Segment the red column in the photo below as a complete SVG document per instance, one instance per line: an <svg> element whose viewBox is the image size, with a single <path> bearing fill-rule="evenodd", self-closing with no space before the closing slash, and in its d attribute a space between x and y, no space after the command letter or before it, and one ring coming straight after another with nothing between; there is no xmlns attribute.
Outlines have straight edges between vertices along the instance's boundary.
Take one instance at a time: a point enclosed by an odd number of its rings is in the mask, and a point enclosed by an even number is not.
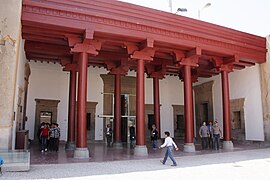
<svg viewBox="0 0 270 180"><path fill-rule="evenodd" d="M121 140L121 75L119 74L115 74L115 90L114 95L115 99L114 110L114 138L115 142L120 142Z"/></svg>
<svg viewBox="0 0 270 180"><path fill-rule="evenodd" d="M86 125L86 112L87 84L87 78L88 58L88 54L85 52L81 52L79 55L79 69L78 88L78 105L77 124L77 148L87 148L87 141L86 136L87 138Z"/></svg>
<svg viewBox="0 0 270 180"><path fill-rule="evenodd" d="M184 68L184 97L185 121L185 143L193 143L194 133L194 128L193 111L193 96L192 85L191 72L191 68L189 65L185 65Z"/></svg>
<svg viewBox="0 0 270 180"><path fill-rule="evenodd" d="M154 93L154 111L155 123L157 128L159 132L159 136L160 138L160 133L161 135L160 130L160 104L159 89L159 78L157 77L153 77L153 81Z"/></svg>
<svg viewBox="0 0 270 180"><path fill-rule="evenodd" d="M68 123L68 140L67 138L68 143L75 143L75 119L76 101L76 72L75 70L71 70L70 73L70 78L69 95L69 106Z"/></svg>
<svg viewBox="0 0 270 180"><path fill-rule="evenodd" d="M137 68L136 77L137 75L136 84L136 144L139 145L145 145L145 127L144 129L145 123L145 105L144 78L144 60L140 59L137 62Z"/></svg>
<svg viewBox="0 0 270 180"><path fill-rule="evenodd" d="M224 138L225 141L231 141L231 132L230 115L230 106L229 89L228 72L229 71L223 71L221 72L222 82L222 90L223 108L223 118Z"/></svg>

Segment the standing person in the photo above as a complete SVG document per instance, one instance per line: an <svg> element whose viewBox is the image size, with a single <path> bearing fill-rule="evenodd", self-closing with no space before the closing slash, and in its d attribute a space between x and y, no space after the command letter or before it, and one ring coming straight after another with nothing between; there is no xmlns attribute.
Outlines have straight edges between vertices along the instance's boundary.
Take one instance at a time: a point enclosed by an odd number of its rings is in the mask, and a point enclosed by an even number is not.
<svg viewBox="0 0 270 180"><path fill-rule="evenodd" d="M41 152L47 151L48 140L49 134L49 129L47 124L45 123L43 127L42 126L40 134L41 142Z"/></svg>
<svg viewBox="0 0 270 180"><path fill-rule="evenodd" d="M218 122L216 121L214 121L213 130L213 146L215 150L219 150L220 143L220 139L222 136L222 132L219 126L218 127Z"/></svg>
<svg viewBox="0 0 270 180"><path fill-rule="evenodd" d="M59 144L61 133L60 132L60 128L58 124L56 122L55 124L55 130L54 128L55 134L55 140L56 138L55 143L55 151L58 152L59 148Z"/></svg>
<svg viewBox="0 0 270 180"><path fill-rule="evenodd" d="M156 150L157 148L158 134L158 132L155 124L152 125L151 138L153 150Z"/></svg>
<svg viewBox="0 0 270 180"><path fill-rule="evenodd" d="M110 147L111 146L112 138L112 129L110 125L111 124L107 124L106 132L107 146Z"/></svg>
<svg viewBox="0 0 270 180"><path fill-rule="evenodd" d="M130 135L130 147L133 148L135 147L135 142L136 138L135 133L135 128L133 124L132 124L129 129Z"/></svg>
<svg viewBox="0 0 270 180"><path fill-rule="evenodd" d="M51 151L55 150L55 142L56 144L55 137L55 125L56 124L52 123L51 128L49 130L49 134L50 142L48 146L49 151Z"/></svg>
<svg viewBox="0 0 270 180"><path fill-rule="evenodd" d="M44 128L45 122L42 122L39 127L37 134L39 142L39 144L40 146L42 142L41 141L41 136L40 136L42 128Z"/></svg>
<svg viewBox="0 0 270 180"><path fill-rule="evenodd" d="M203 125L200 127L199 132L199 136L201 137L202 147L203 150L208 148L208 143L209 131L207 125L206 127L206 122L203 122Z"/></svg>
<svg viewBox="0 0 270 180"><path fill-rule="evenodd" d="M52 126L52 128L50 130L50 143L49 150L58 152L59 148L59 144L60 132L60 128L59 128L57 123L53 123Z"/></svg>
<svg viewBox="0 0 270 180"><path fill-rule="evenodd" d="M174 141L173 140L170 136L170 132L167 131L165 132L164 133L166 137L165 136L165 140L164 144L163 144L158 148L162 148L167 147L167 151L166 152L163 160L161 160L159 161L163 164L165 164L168 157L169 156L173 163L171 166L177 166L177 164L174 158L172 153L173 147L174 146L177 151L178 149L178 148Z"/></svg>
<svg viewBox="0 0 270 180"><path fill-rule="evenodd" d="M209 149L213 149L213 138L212 133L213 135L213 128L212 121L210 121L207 127L208 127L209 133L209 140L208 138L209 145Z"/></svg>

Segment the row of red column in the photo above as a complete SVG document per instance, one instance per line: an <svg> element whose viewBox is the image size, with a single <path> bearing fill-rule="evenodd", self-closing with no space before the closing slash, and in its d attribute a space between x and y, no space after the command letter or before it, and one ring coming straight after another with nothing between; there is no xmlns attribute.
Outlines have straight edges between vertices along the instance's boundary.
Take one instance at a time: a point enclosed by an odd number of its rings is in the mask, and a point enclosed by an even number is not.
<svg viewBox="0 0 270 180"><path fill-rule="evenodd" d="M79 76L78 79L78 102L77 125L77 131L76 148L87 148L86 129L86 108L87 78L88 58L88 54L84 52L79 54L78 67ZM144 67L144 60L137 60L136 102L136 146L145 146L145 108ZM185 144L194 144L194 123L192 79L191 74L191 66L187 65L184 65L184 94L185 116ZM222 83L223 110L224 132L224 141L231 141L230 114L229 87L228 78L228 71L224 70L221 71ZM76 90L76 69L70 71L70 82L69 105L68 137L68 143L72 144L75 143L75 124ZM114 123L114 138L115 142L121 142L121 74L115 74L115 105L114 111L115 116ZM160 111L159 88L159 77L153 77L154 95L154 110L155 124L160 131Z"/></svg>

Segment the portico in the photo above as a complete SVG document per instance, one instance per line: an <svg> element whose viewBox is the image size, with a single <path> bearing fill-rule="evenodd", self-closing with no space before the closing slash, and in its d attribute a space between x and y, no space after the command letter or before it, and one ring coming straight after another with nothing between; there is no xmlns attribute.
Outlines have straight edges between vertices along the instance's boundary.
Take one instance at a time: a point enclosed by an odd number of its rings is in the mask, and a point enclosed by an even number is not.
<svg viewBox="0 0 270 180"><path fill-rule="evenodd" d="M220 74L222 78L222 87L223 123L225 144L224 148L233 148L231 137L230 110L229 73L246 67L265 62L265 39L223 27L184 17L116 1L96 0L89 1L79 0L71 1L61 0L54 0L43 2L39 2L31 0L23 0L22 29L25 46L26 57L30 60L60 63L64 71L70 71L69 111L68 128L68 142L76 144L74 158L89 158L86 136L86 113L87 87L94 86L95 82L87 81L88 66L95 67L104 67L111 74L115 76L114 91L114 139L116 143L121 144L121 100L121 76L125 76L128 71L136 71L136 142L135 155L143 156L147 155L145 127L145 73L153 79L154 120L159 130L161 130L160 119L160 98L163 94L159 94L159 80L164 79L169 76L178 76L184 82L184 98L185 138L184 152L195 152L194 139L194 124L193 85L199 78L208 78ZM74 119L75 113L76 89L78 93L77 98L78 104L77 123ZM78 72L78 84L76 88L76 72Z"/></svg>

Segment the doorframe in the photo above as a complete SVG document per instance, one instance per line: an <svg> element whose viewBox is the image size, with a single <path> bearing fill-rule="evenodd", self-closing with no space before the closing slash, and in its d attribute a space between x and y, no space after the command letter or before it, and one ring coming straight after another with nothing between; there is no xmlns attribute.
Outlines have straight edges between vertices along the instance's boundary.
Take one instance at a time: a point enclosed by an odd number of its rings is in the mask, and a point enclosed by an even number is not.
<svg viewBox="0 0 270 180"><path fill-rule="evenodd" d="M52 113L52 123L57 123L58 105L60 101L60 100L42 99L35 99L36 103L35 120L35 126L34 137L34 141L37 142L38 140L37 133L39 130L41 122L40 121L40 112L45 111L53 112Z"/></svg>

